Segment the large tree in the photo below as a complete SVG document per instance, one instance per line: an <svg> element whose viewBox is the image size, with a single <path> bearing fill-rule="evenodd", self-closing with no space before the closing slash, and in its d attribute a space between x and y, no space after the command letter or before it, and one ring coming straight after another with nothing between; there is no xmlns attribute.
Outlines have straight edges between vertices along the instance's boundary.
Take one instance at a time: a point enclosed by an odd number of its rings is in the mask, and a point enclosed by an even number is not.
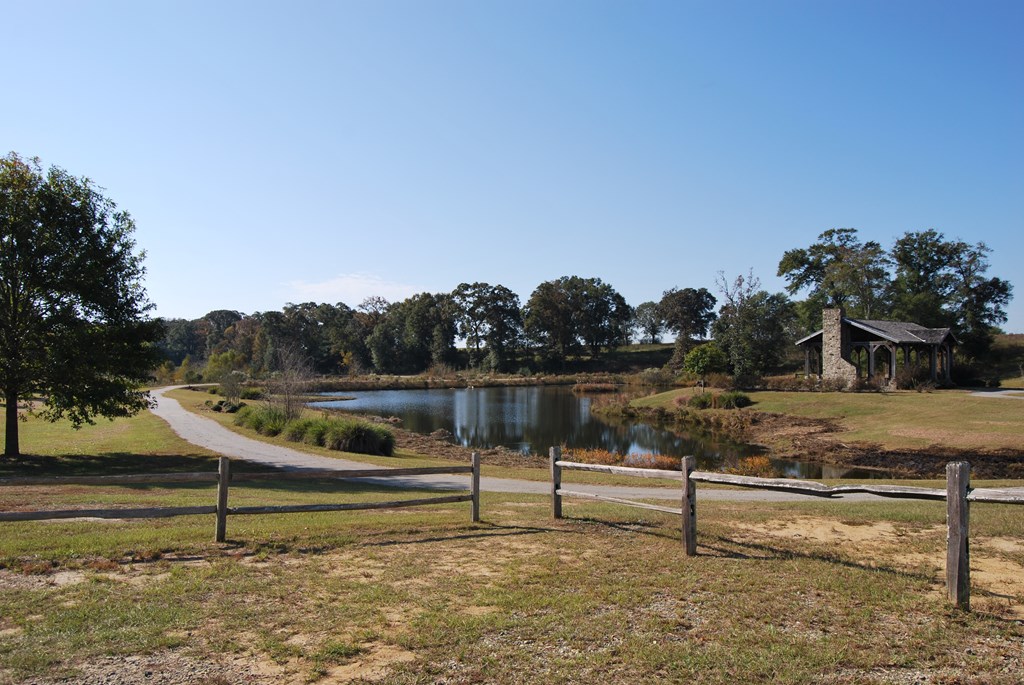
<svg viewBox="0 0 1024 685"><path fill-rule="evenodd" d="M713 309L718 300L705 288L687 288L681 289L673 288L664 292L658 304L658 308L667 328L675 334L676 338L673 356L669 363L669 368L678 369L682 367L685 357L691 346L692 339L704 337L709 327L717 317Z"/></svg>
<svg viewBox="0 0 1024 685"><path fill-rule="evenodd" d="M726 354L738 383L763 375L773 370L784 360L786 351L792 343L795 312L793 305L783 293L771 294L761 288L759 280L751 272L746 276L741 275L729 283L721 272L717 283L725 301L712 328L714 340Z"/></svg>
<svg viewBox="0 0 1024 685"><path fill-rule="evenodd" d="M889 286L889 258L879 243L873 241L861 242L854 228L829 229L818 236L818 241L807 248L795 248L785 252L778 266L778 275L788 280L787 291L792 296L802 290L808 290L808 300L813 306L806 308L808 320L801 323L812 328L816 328L823 307L844 307L850 316L869 319L884 315L885 295Z"/></svg>
<svg viewBox="0 0 1024 685"><path fill-rule="evenodd" d="M459 334L465 338L472 363L477 364L483 360L482 348L486 345L488 365L494 370L502 370L521 339L523 326L519 296L504 286L476 282L460 284L452 293L452 300L456 307Z"/></svg>
<svg viewBox="0 0 1024 685"><path fill-rule="evenodd" d="M44 401L43 417L54 420L67 416L75 427L93 422L95 416L127 416L147 407L150 399L142 387L161 358L155 343L161 336L161 324L147 317L152 308L142 284L144 255L134 249L134 222L86 178L76 178L56 166L44 172L37 159L26 160L13 153L0 159L0 384L6 404L5 457L19 455L18 401L39 398Z"/></svg>
<svg viewBox="0 0 1024 685"><path fill-rule="evenodd" d="M527 335L540 346L547 357L553 360L564 360L566 356L580 351L585 344L593 355L602 347L612 347L628 341L633 312L622 296L610 285L597 278L584 278L576 276L565 276L553 281L542 282L533 292L524 309L524 319Z"/></svg>

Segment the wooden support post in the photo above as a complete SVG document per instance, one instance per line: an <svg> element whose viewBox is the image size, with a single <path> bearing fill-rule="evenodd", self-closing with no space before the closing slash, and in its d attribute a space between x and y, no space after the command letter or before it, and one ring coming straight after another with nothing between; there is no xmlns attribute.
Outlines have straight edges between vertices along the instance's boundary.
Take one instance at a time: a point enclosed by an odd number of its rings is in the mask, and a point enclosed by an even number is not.
<svg viewBox="0 0 1024 685"><path fill-rule="evenodd" d="M969 462L952 462L947 464L947 552L946 571L947 593L949 600L959 608L969 611L970 605L969 527L969 503L967 497L969 489L970 466Z"/></svg>
<svg viewBox="0 0 1024 685"><path fill-rule="evenodd" d="M552 518L557 519L562 518L562 502L561 495L557 493L561 488L561 467L556 464L560 460L561 454L560 447L554 446L549 449L551 476L551 488Z"/></svg>
<svg viewBox="0 0 1024 685"><path fill-rule="evenodd" d="M219 462L217 498L216 526L215 542L225 542L226 534L228 495L230 476L230 459L221 455Z"/></svg>
<svg viewBox="0 0 1024 685"><path fill-rule="evenodd" d="M696 486L695 481L691 480L690 475L695 469L695 456L684 456L682 460L681 468L682 474L682 537L686 556L695 556L697 547L696 510Z"/></svg>
<svg viewBox="0 0 1024 685"><path fill-rule="evenodd" d="M480 452L473 452L471 456L472 469L471 480L472 501L471 518L473 522L480 522Z"/></svg>

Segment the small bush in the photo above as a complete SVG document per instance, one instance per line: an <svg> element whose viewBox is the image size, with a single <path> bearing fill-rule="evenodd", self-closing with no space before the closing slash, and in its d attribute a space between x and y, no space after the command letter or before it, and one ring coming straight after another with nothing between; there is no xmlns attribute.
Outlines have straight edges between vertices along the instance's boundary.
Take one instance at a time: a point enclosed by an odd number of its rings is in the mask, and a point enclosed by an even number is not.
<svg viewBox="0 0 1024 685"><path fill-rule="evenodd" d="M578 383L573 386L572 391L579 394L588 393L614 393L620 391L620 386L612 383L600 383L592 382L590 383Z"/></svg>
<svg viewBox="0 0 1024 685"><path fill-rule="evenodd" d="M264 395L263 391L259 388L243 388L239 397L244 400L258 400L263 399Z"/></svg>
<svg viewBox="0 0 1024 685"><path fill-rule="evenodd" d="M742 392L734 391L722 393L718 398L718 407L726 409L736 409L749 406L753 403L750 397Z"/></svg>
<svg viewBox="0 0 1024 685"><path fill-rule="evenodd" d="M673 382L674 378L672 372L657 368L648 368L638 373L635 380L638 384L650 386L668 386Z"/></svg>
<svg viewBox="0 0 1024 685"><path fill-rule="evenodd" d="M330 427L330 423L329 419L323 418L313 419L308 421L302 440L304 443L316 446L325 446L326 442L326 434Z"/></svg>
<svg viewBox="0 0 1024 685"><path fill-rule="evenodd" d="M325 446L332 450L388 456L392 456L394 451L394 435L384 427L374 425L363 421L342 419L330 419L324 435Z"/></svg>
<svg viewBox="0 0 1024 685"><path fill-rule="evenodd" d="M315 419L299 419L289 422L284 429L282 433L286 440L293 442L302 442L308 427Z"/></svg>
<svg viewBox="0 0 1024 685"><path fill-rule="evenodd" d="M735 467L726 468L724 472L732 474L755 477L770 478L774 478L780 475L772 465L767 456L753 456L740 459Z"/></svg>
<svg viewBox="0 0 1024 685"><path fill-rule="evenodd" d="M246 407L244 411L237 413L235 421L236 425L240 425L254 430L262 435L275 436L281 433L288 423L283 410L271 405L265 405L256 407Z"/></svg>
<svg viewBox="0 0 1024 685"><path fill-rule="evenodd" d="M710 393L702 393L691 396L687 402L687 406L697 409L705 409L712 408L715 403L715 397Z"/></svg>

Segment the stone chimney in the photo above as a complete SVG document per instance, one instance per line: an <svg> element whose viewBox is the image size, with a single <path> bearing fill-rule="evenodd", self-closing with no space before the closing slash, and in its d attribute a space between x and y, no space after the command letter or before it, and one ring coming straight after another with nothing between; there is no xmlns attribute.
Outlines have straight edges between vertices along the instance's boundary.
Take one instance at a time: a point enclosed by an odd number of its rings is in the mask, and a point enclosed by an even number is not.
<svg viewBox="0 0 1024 685"><path fill-rule="evenodd" d="M840 379L849 382L857 381L857 367L850 362L851 352L851 345L849 328L841 324L846 312L841 308L828 308L823 310L822 317L822 377L828 379Z"/></svg>

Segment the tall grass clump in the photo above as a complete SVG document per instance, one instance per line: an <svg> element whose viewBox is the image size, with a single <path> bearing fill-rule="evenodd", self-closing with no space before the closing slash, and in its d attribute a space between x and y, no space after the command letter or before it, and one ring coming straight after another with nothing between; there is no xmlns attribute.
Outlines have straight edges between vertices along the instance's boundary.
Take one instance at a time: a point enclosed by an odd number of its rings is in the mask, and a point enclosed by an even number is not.
<svg viewBox="0 0 1024 685"><path fill-rule="evenodd" d="M284 431L288 423L285 412L273 405L262 405L260 406L247 406L237 413L235 420L235 424L251 429L262 435L275 436Z"/></svg>
<svg viewBox="0 0 1024 685"><path fill-rule="evenodd" d="M334 418L329 420L329 425L324 435L324 446L329 449L357 453L393 456L395 441L393 433L384 427L353 419Z"/></svg>

